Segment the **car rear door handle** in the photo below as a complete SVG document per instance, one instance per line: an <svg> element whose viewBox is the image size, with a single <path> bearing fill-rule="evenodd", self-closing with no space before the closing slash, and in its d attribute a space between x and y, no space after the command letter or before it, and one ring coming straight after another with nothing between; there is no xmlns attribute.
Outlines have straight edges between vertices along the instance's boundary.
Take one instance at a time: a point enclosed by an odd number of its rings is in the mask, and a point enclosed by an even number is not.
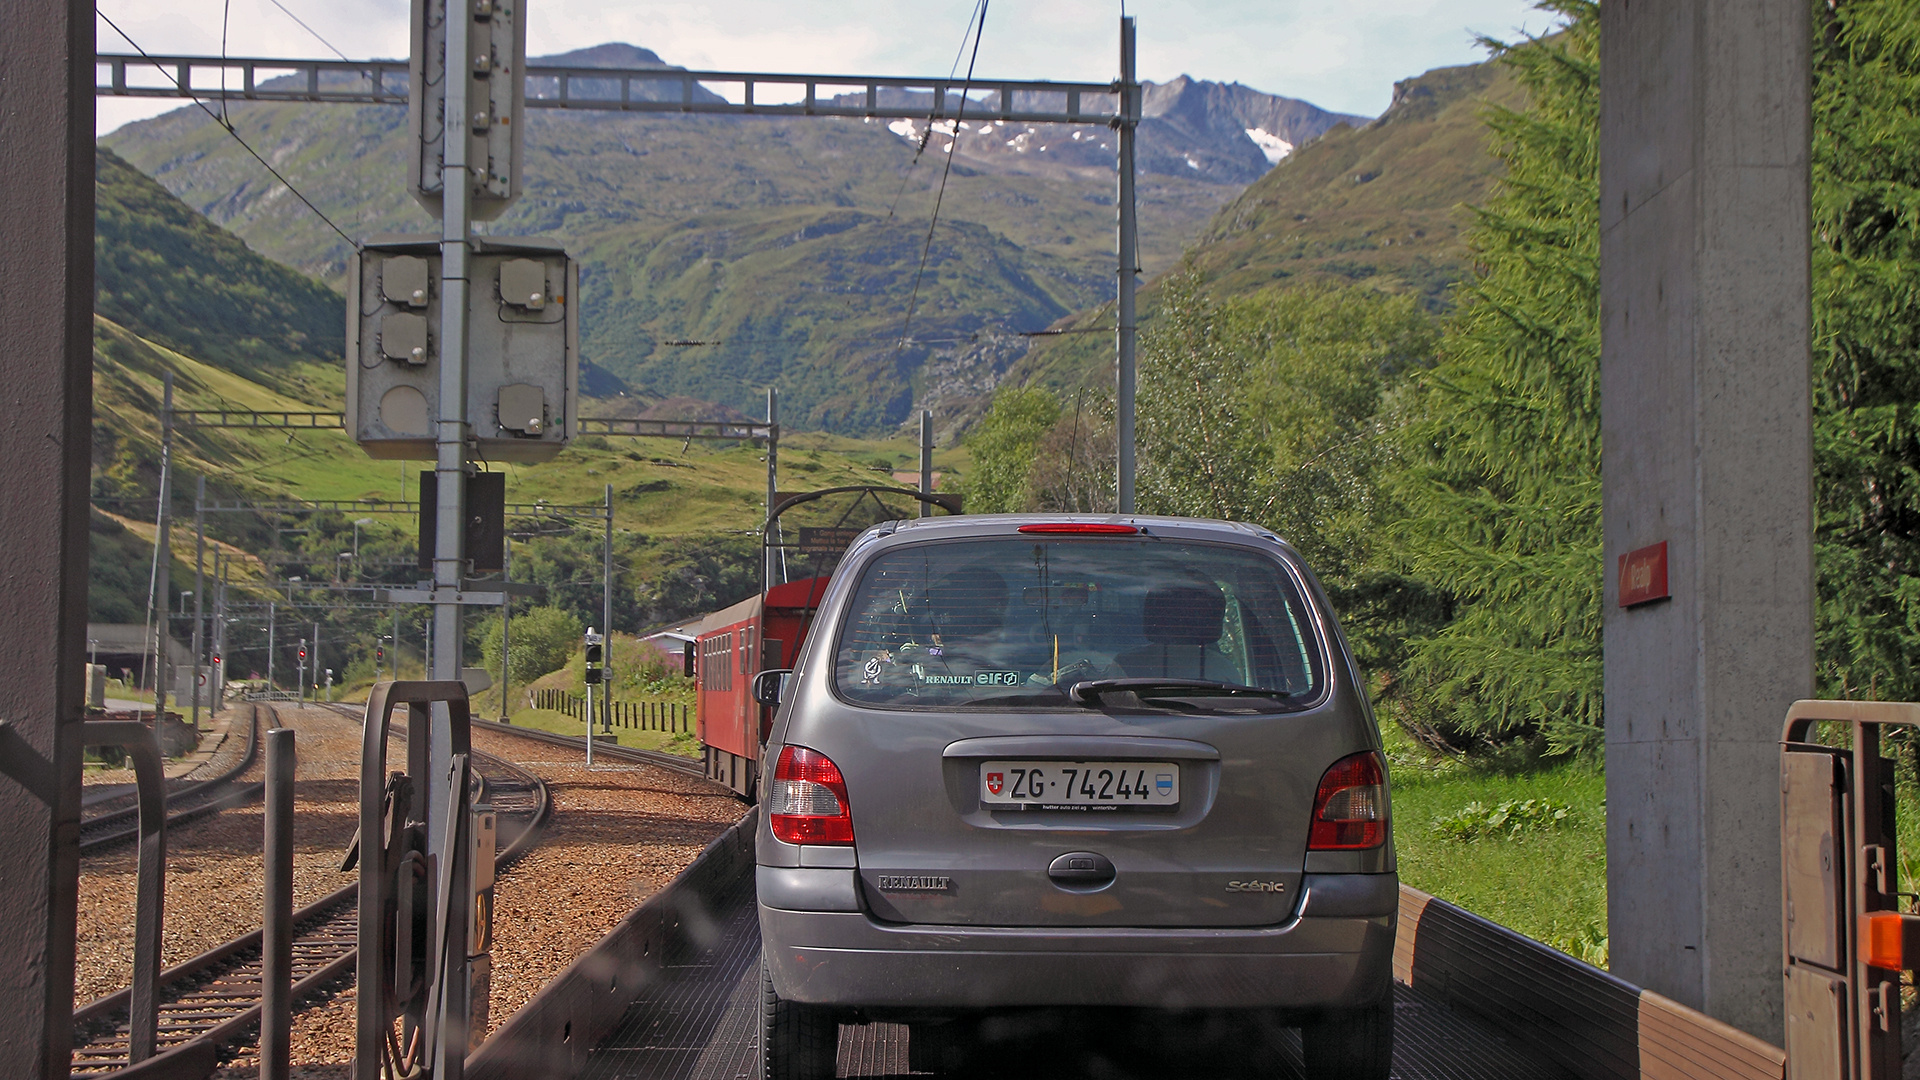
<svg viewBox="0 0 1920 1080"><path fill-rule="evenodd" d="M1059 856L1051 862L1048 872L1050 879L1057 885L1063 888L1080 890L1101 888L1115 879L1117 872L1112 862L1104 856L1091 852L1070 852Z"/></svg>

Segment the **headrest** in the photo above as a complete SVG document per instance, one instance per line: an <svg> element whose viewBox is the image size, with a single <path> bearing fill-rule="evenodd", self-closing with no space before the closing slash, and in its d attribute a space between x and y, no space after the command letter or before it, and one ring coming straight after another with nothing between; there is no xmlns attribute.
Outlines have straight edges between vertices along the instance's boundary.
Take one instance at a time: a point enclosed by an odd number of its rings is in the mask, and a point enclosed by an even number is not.
<svg viewBox="0 0 1920 1080"><path fill-rule="evenodd" d="M990 567L974 564L959 568L933 584L930 593L936 625L946 634L964 638L979 638L998 632L1004 624L1008 593L1006 578Z"/></svg>
<svg viewBox="0 0 1920 1080"><path fill-rule="evenodd" d="M1143 615L1143 632L1148 642L1158 645L1206 645L1216 641L1221 637L1226 600L1217 586L1175 585L1156 588L1146 594Z"/></svg>

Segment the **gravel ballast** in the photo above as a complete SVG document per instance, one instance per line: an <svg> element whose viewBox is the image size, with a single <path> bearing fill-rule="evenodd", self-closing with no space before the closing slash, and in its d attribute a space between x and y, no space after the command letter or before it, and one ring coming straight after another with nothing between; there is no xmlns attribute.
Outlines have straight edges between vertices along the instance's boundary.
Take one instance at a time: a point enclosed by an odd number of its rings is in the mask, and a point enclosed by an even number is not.
<svg viewBox="0 0 1920 1080"><path fill-rule="evenodd" d="M490 1029L499 1025L644 900L664 886L745 810L741 802L713 784L665 769L602 759L589 770L578 752L490 731L475 731L474 748L515 761L547 781L554 810L539 842L496 883ZM174 964L260 926L262 816L257 802L170 830L163 963ZM300 766L297 790L295 904L307 904L355 880L337 869L356 826L360 724L329 709L279 706L281 721L297 729ZM81 1004L125 986L131 974L135 849L130 844L82 860L76 1001ZM350 977L327 998L295 1013L292 1047L295 1080L347 1080L353 1042L355 995ZM258 1075L255 1048L246 1046L218 1076L234 1079ZM390 761L404 762L403 744L389 746ZM245 778L260 779L258 763Z"/></svg>

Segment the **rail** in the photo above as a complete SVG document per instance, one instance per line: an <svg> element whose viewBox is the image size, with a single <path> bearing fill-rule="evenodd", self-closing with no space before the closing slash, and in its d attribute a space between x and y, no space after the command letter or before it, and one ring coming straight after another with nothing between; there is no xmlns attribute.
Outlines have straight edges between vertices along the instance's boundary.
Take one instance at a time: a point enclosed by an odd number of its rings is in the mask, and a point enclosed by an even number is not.
<svg viewBox="0 0 1920 1080"><path fill-rule="evenodd" d="M76 1041L71 1076L112 1078L118 1080L199 1080L211 1072L220 1048L233 1043L259 1026L262 1010L262 930L256 928L158 974L161 1053L129 1066L124 1018L131 1002L131 987L99 998L74 1011ZM346 885L295 912L293 1001L297 1004L353 971L356 962L357 884ZM544 782L531 772L501 757L476 752L473 757L495 811L523 825L495 857L496 874L504 871L534 846L551 812L551 797Z"/></svg>
<svg viewBox="0 0 1920 1080"><path fill-rule="evenodd" d="M237 785L233 782L255 763L261 739L257 709L249 719L249 746L240 761L217 776L200 781L166 796L168 827L180 825L248 801L261 791L261 784ZM138 824L109 828L133 820L139 811L137 805L97 814L82 820L80 851L83 856L138 837Z"/></svg>

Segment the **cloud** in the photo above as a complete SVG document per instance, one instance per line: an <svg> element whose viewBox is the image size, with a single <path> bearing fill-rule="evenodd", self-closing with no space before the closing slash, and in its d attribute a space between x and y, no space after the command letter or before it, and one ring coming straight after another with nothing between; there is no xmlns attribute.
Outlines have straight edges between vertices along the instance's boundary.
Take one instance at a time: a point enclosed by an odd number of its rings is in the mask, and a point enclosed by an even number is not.
<svg viewBox="0 0 1920 1080"><path fill-rule="evenodd" d="M1521 28L1541 32L1550 22L1526 0L1368 0L1342 5L1289 0L1127 0L1127 12L1138 19L1140 75L1160 82L1184 73L1301 98L1338 111L1377 115L1390 100L1392 82L1431 68L1477 61L1476 33L1512 38ZM622 3L603 0L529 0L529 52L541 55L618 40L653 49L670 63L708 69L926 76L966 69L960 43L975 0L672 0ZM982 76L1108 81L1117 73L1118 4L1110 0L1003 1L990 7L976 73ZM279 0L329 42L351 57L405 55L409 8L402 0ZM136 0L99 0L99 7L150 52L220 53L224 0L178 0L162 8ZM225 0L228 55L330 56L319 41L268 0ZM172 103L102 100L100 130L175 107ZM103 22L99 36L103 51L130 51Z"/></svg>

